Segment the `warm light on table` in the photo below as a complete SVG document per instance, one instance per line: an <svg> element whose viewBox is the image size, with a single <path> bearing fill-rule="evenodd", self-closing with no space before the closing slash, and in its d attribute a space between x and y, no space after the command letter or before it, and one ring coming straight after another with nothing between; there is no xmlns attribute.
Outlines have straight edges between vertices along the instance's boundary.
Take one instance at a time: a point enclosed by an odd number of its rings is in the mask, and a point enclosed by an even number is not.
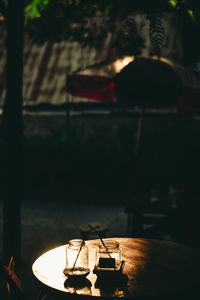
<svg viewBox="0 0 200 300"><path fill-rule="evenodd" d="M123 258L125 261L124 272L128 277L128 282L126 287L120 287L118 286L114 289L104 289L96 286L96 282L97 276L92 272L94 268L96 258L95 255L96 249L100 240L94 240L86 241L89 251L89 267L91 271L87 278L91 284L90 288L85 289L66 288L64 285L66 281L63 271L66 265L66 245L60 246L45 253L38 258L34 263L32 267L33 273L39 284L45 289L47 294L49 291L48 287L56 293L61 292L67 293L88 295L102 298L125 297L148 296L173 295L179 294L184 295L187 293L191 294L198 290L200 283L200 279L196 271L200 268L200 254L198 250L171 242L146 239L122 238L112 238L118 241L123 253Z"/></svg>

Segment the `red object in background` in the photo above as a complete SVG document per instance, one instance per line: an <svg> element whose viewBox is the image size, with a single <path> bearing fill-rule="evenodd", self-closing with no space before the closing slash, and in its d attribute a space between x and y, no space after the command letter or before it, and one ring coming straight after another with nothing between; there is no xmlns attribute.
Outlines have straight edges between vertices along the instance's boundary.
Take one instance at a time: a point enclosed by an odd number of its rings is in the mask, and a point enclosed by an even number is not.
<svg viewBox="0 0 200 300"><path fill-rule="evenodd" d="M185 88L182 95L179 103L177 107L180 111L195 112L200 112L200 89Z"/></svg>
<svg viewBox="0 0 200 300"><path fill-rule="evenodd" d="M99 101L108 102L112 102L115 100L114 83L114 79L111 77L102 76L98 75L73 74L68 74L67 82L66 91L74 96L87 98ZM200 89L187 88L185 87L182 95L179 102L176 106L179 111L186 112L195 112L200 113Z"/></svg>
<svg viewBox="0 0 200 300"><path fill-rule="evenodd" d="M114 84L113 79L112 77L108 77L96 75L87 75L73 74L69 74L67 79L67 83L66 90L69 93L74 96L83 97L95 100L110 102L114 101L115 97L114 90Z"/></svg>

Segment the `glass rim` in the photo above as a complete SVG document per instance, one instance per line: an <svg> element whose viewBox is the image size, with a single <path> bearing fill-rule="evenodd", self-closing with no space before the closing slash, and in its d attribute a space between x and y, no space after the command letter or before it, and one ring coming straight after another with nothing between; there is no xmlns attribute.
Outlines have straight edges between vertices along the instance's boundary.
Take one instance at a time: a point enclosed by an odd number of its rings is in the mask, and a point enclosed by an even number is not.
<svg viewBox="0 0 200 300"><path fill-rule="evenodd" d="M106 240L102 241L104 242L105 246L101 243L103 242L100 241L98 246L100 250L101 249L105 249L105 247L106 245L106 248L109 249L119 248L119 242L116 241L116 240L108 239L110 240Z"/></svg>
<svg viewBox="0 0 200 300"><path fill-rule="evenodd" d="M72 246L80 246L82 243L84 246L85 242L83 239L72 239L70 240L69 240L68 244Z"/></svg>

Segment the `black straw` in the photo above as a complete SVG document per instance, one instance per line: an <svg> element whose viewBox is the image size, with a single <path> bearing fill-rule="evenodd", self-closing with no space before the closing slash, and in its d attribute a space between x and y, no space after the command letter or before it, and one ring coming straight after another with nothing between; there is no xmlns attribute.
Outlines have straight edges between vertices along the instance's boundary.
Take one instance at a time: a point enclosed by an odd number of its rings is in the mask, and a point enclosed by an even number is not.
<svg viewBox="0 0 200 300"><path fill-rule="evenodd" d="M77 254L77 255L72 268L72 273L74 271L75 265L79 256L81 250L83 245L84 245L84 241L83 239L78 253Z"/></svg>
<svg viewBox="0 0 200 300"><path fill-rule="evenodd" d="M105 244L102 238L99 233L95 228L88 224L88 227L95 232L98 236L105 249L106 249L107 253L111 259L111 256L109 252L108 253L108 249Z"/></svg>

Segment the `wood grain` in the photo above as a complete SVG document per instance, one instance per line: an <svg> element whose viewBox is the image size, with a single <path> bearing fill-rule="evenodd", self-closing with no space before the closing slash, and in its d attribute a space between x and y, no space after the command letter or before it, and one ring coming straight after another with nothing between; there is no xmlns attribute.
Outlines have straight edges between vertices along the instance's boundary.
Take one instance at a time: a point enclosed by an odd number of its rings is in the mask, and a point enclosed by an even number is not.
<svg viewBox="0 0 200 300"><path fill-rule="evenodd" d="M101 297L105 298L124 297L138 298L146 297L150 298L161 297L169 297L169 299L180 296L182 300L184 296L189 299L192 294L196 295L200 282L199 270L200 264L200 252L195 249L171 242L146 239L122 238L112 238L118 241L122 250L122 256L125 261L125 265L123 273L125 274L121 281L110 277L105 279L103 283L97 281L97 276L92 272L95 262L95 253L99 240L91 240L86 242L89 248L89 266L91 271L87 278L85 285L74 287L68 283L62 272L65 266L65 249L66 245L59 247L47 252L43 255L39 257L33 265L33 273L38 281L47 292L54 291L54 294L61 296L61 294L77 296L84 295L88 297Z"/></svg>

